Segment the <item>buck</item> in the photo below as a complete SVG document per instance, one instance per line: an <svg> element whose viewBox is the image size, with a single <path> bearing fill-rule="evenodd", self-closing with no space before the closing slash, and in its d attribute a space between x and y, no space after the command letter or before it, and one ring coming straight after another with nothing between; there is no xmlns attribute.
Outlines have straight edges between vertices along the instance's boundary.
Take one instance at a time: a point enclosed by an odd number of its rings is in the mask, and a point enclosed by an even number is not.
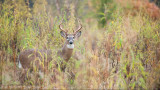
<svg viewBox="0 0 160 90"><path fill-rule="evenodd" d="M43 62L45 63L43 64L47 65L53 58L52 59L53 54L56 54L51 50L43 50L33 49L29 49L27 50L26 50L20 53L18 58L19 60L19 68L23 68L25 71L22 76L21 78L24 78L25 73L26 75L26 70L31 69L33 69L33 66L37 67L39 71L44 71L44 66L40 63ZM64 30L62 27L62 22L59 26L60 30L61 30L60 32L61 36L65 38L66 40L62 48L62 49L57 52L57 56L61 57L65 62L68 62L72 55L72 54L74 47L74 40L79 37L81 36L81 31L80 31L82 27L82 26L79 21L78 19L79 25L78 29L74 30L76 31L72 33L74 34L68 34L68 31ZM60 68L63 70L66 68L64 67Z"/></svg>

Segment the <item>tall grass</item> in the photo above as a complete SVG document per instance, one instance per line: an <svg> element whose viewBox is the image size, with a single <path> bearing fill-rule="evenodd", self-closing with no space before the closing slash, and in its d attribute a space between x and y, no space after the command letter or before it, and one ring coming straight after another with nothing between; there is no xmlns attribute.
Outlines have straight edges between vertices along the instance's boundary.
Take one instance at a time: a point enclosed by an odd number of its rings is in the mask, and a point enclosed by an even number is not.
<svg viewBox="0 0 160 90"><path fill-rule="evenodd" d="M137 14L132 15L133 11L129 10L134 8L131 6L129 7L126 15L126 9L115 1L115 2L110 4L111 6L117 4L117 7L105 7L103 4L103 7L98 4L97 8L103 8L102 12L96 14L103 14L103 17L94 18L92 17L89 18L92 23L88 23L89 19L84 16L81 20L83 27L82 32L82 36L75 41L75 47L73 55L67 64L65 72L61 72L60 68L55 68L54 62L62 63L62 59L54 54L53 59L49 64L47 68L48 70L43 77L37 77L37 72L38 70L36 66L31 74L28 69L27 78L23 85L28 86L28 85L33 86L39 85L46 88L51 89L55 88L64 89L88 89L86 88L95 89L150 89L159 88L159 82L160 72L159 68L160 64L156 53L158 46L157 46L160 42L159 31L160 33L160 25L159 20L156 21L151 19L148 15L144 15L142 11L135 12ZM50 8L45 0L36 0L36 1L32 9L27 6L24 1L14 1L6 0L2 5L0 15L0 55L2 75L2 88L8 85L21 85L19 78L23 71L14 66L17 66L16 58L21 51L32 48L37 49L51 49L55 53L63 46L64 40L60 35L58 26L62 19L62 17L64 22L63 26L71 33L73 28L76 27L76 18L74 8L75 8L73 3L70 11L71 15L67 22L67 16L53 16ZM114 12L110 12L109 16L105 11L114 9ZM97 0L93 0L92 2L87 1L89 5L91 2L93 6ZM98 24L104 24L104 28L99 28ZM105 20L105 23L97 22L97 18L98 21ZM74 74L76 78L72 78L72 74ZM93 12L99 12L98 10ZM111 19L107 21L110 17Z"/></svg>

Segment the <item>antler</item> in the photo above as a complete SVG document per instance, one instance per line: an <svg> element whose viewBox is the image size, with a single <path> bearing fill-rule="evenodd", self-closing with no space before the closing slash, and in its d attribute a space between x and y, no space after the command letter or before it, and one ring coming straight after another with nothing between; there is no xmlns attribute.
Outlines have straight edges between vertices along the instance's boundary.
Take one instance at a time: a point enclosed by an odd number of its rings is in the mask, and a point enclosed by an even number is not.
<svg viewBox="0 0 160 90"><path fill-rule="evenodd" d="M73 33L77 33L82 27L82 25L80 23L79 19L77 19L79 24L79 25L78 29Z"/></svg>
<svg viewBox="0 0 160 90"><path fill-rule="evenodd" d="M61 25L62 25L62 23L63 19L59 25L59 28L63 31L67 33L68 32L64 30Z"/></svg>

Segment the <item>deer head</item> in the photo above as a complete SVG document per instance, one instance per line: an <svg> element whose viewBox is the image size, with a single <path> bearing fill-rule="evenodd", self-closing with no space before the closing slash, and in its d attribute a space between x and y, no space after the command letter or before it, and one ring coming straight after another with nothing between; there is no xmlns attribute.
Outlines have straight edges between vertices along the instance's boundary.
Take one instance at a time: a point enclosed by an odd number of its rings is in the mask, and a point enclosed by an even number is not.
<svg viewBox="0 0 160 90"><path fill-rule="evenodd" d="M79 37L81 36L81 31L80 30L82 27L82 25L81 25L79 20L78 19L79 27L75 30L73 30L75 31L71 34L66 33L69 32L67 30L63 29L61 25L62 25L62 22L59 26L59 28L62 30L60 32L61 36L65 38L66 40L67 48L72 49L74 48L74 40Z"/></svg>

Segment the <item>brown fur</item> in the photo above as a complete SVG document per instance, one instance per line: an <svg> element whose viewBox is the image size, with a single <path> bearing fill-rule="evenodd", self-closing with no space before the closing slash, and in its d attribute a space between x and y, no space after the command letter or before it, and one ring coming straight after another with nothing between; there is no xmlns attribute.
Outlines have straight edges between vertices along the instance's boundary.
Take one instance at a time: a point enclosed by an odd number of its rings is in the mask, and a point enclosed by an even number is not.
<svg viewBox="0 0 160 90"><path fill-rule="evenodd" d="M21 77L20 75L20 80L22 84L24 83L26 75L28 69L33 69L33 66L40 70L45 72L49 62L53 59L55 59L51 56L56 54L57 53L55 53L51 50L41 50L29 49L27 50L26 50L20 53L19 58L21 64L23 68L23 71ZM70 60L71 54L72 56L73 49L68 49L66 45L67 45L67 42L66 42L61 51L60 49L57 54L57 55L61 57L61 58L67 62L68 62L69 58ZM61 70L64 71L66 67L67 66L63 63L61 63ZM54 63L57 68L57 64L55 61ZM39 64L42 62L43 64ZM43 66L44 65L44 68Z"/></svg>
<svg viewBox="0 0 160 90"><path fill-rule="evenodd" d="M29 49L27 50L26 50L20 53L19 58L21 64L24 69L31 68L33 68L31 64L32 63L34 63L34 62L31 62L35 60L35 61L35 65L41 70L43 71L43 69L42 65L40 65L39 59L42 63L44 59L44 64L47 65L47 63L51 61L52 59L52 55L56 54L57 53L53 53L52 50L39 50ZM66 42L61 51L60 49L58 52L58 56L59 56L64 60L67 62L68 62L68 61L72 55L73 49L68 49L66 45L67 45L67 42Z"/></svg>
<svg viewBox="0 0 160 90"><path fill-rule="evenodd" d="M48 61L51 61L52 59L51 54L52 56L52 54L51 50L39 50L29 49L27 50L26 50L20 53L19 58L21 64L24 69L32 68L31 62L34 63L34 62L31 61L34 61L35 59L35 64L37 66L43 71L42 66L38 63L40 63L39 60L41 60L41 63L44 59L45 63Z"/></svg>
<svg viewBox="0 0 160 90"><path fill-rule="evenodd" d="M73 49L68 49L66 45L69 43L67 42L66 42L61 51L60 49L58 52L58 56L62 57L67 63L68 61L72 55Z"/></svg>

